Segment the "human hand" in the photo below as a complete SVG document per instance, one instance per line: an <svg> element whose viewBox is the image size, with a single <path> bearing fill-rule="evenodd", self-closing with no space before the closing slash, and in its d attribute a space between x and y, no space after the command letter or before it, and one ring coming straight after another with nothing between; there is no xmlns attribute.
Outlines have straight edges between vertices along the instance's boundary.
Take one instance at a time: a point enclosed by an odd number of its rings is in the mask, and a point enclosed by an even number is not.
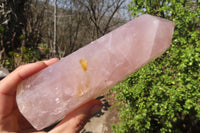
<svg viewBox="0 0 200 133"><path fill-rule="evenodd" d="M17 85L23 80L27 78L37 72L58 61L58 59L54 58L47 61L43 61L29 64L22 66L19 67L0 82L0 132L21 132L19 133L26 132L31 132L35 131L34 129L29 123L21 114L18 109L16 102L16 95ZM80 131L84 126L91 116L95 113L102 107L102 103L98 100L91 100L91 101L83 105L68 115L54 128L49 132L52 133L63 133L61 132L70 133L76 133ZM40 131L40 133L44 133L44 131Z"/></svg>

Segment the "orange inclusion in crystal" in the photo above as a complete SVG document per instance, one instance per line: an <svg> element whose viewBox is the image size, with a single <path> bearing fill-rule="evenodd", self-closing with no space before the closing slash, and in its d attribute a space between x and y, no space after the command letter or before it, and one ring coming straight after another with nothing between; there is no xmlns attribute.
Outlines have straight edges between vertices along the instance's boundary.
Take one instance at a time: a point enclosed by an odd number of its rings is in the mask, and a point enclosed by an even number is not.
<svg viewBox="0 0 200 133"><path fill-rule="evenodd" d="M79 84L77 88L77 92L76 93L77 97L80 97L84 95L84 94L88 92L90 82L87 80L85 84L86 85L81 85Z"/></svg>
<svg viewBox="0 0 200 133"><path fill-rule="evenodd" d="M87 70L87 60L85 59L80 59L80 61L79 61L82 68L86 73Z"/></svg>

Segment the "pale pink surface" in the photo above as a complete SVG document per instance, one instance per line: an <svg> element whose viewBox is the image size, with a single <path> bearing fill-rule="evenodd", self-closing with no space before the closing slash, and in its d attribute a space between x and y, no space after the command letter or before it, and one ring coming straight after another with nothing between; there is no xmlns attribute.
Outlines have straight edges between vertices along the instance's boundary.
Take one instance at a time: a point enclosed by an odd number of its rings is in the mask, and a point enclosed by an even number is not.
<svg viewBox="0 0 200 133"><path fill-rule="evenodd" d="M31 124L37 129L42 129L63 118L65 115L92 98L100 92L115 85L134 72L164 52L170 45L173 33L174 23L170 21L148 15L143 15L126 24L113 31L66 57L54 64L36 74L25 80L18 86L17 99L17 103L20 111ZM80 59L84 59L87 60L87 71L83 70L80 64Z"/></svg>

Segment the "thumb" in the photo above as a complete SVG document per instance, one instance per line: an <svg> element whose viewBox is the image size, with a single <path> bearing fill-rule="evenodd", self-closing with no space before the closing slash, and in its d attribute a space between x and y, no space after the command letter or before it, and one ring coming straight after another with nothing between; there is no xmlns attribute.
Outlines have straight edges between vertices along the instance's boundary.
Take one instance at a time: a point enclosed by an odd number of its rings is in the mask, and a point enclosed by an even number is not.
<svg viewBox="0 0 200 133"><path fill-rule="evenodd" d="M79 133L79 132L84 126L90 118L93 115L102 108L102 103L98 100L93 100L83 105L74 111L72 112L63 119L54 129L49 132L52 133Z"/></svg>

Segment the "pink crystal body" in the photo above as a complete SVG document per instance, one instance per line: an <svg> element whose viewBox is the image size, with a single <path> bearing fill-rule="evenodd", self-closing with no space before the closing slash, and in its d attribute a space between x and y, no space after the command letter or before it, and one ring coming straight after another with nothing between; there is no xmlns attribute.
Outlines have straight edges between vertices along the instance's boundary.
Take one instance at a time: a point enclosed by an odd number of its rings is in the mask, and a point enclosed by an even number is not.
<svg viewBox="0 0 200 133"><path fill-rule="evenodd" d="M140 68L163 53L170 45L172 38L174 26L173 22L146 14L139 17L133 20L113 31L71 54L45 69L23 81L18 87L17 96L17 103L20 111L31 124L37 129L42 129L63 118L67 114L86 102L93 98L102 91L115 85Z"/></svg>

